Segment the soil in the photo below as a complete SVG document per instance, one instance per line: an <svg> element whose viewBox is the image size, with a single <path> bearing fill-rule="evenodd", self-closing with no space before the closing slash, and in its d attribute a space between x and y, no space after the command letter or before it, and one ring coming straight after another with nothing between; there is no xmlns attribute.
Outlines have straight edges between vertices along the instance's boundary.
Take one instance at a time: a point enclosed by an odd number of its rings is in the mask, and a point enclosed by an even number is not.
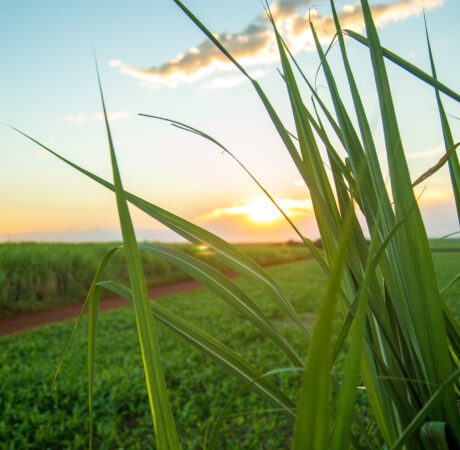
<svg viewBox="0 0 460 450"><path fill-rule="evenodd" d="M46 325L58 322L63 322L77 318L80 314L83 305L83 301L81 302L55 307L41 311L29 312L17 316L0 318L0 337L20 333ZM149 288L149 295L151 299L157 299L169 295L186 292L203 287L200 283L192 279L183 280ZM106 311L130 305L128 301L118 296L110 296L101 299L99 309L101 311ZM226 276L232 279L238 277L238 274L229 271ZM282 264L272 264L271 266ZM302 260L310 258L302 258Z"/></svg>

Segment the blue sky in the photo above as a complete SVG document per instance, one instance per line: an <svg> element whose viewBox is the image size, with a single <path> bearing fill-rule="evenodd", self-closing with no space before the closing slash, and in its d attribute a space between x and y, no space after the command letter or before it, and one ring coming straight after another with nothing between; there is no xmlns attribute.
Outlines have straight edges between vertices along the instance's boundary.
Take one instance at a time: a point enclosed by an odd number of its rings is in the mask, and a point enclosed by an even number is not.
<svg viewBox="0 0 460 450"><path fill-rule="evenodd" d="M278 199L287 201L294 218L307 234L315 238L314 220L306 202L310 197L305 187L295 185L298 175L251 87L205 43L201 33L171 0L91 2L31 1L3 1L0 6L0 49L3 65L0 75L0 121L17 126L70 159L109 179L110 167L93 60L93 46L99 62L108 109L112 115L112 128L125 187L153 202L236 241L257 240L285 240L294 236L282 220L253 220L247 211L266 208L260 192L234 162L207 142L162 123L136 116L140 112L166 116L189 123L215 136L231 149ZM119 237L113 195L81 176L4 126L0 130L0 240L101 240ZM458 75L460 69L458 24L460 4L457 0L371 0L383 44L428 71L428 63L421 10L425 5L440 79L453 89L460 90ZM263 86L288 125L292 127L282 83L276 71L277 64L261 22L262 8L258 0L185 2L212 31L221 35ZM416 177L442 157L442 139L433 91L396 68L388 66L411 170ZM313 18L326 43L331 36L327 27L328 1L279 0L271 3L280 18L290 44L308 76L314 78L318 64L302 21L309 7L314 7ZM445 168L426 183L421 203L430 235L437 236L458 230L447 172ZM350 42L350 55L371 118L379 116L366 50ZM139 238L176 240L174 235L133 210ZM353 10L352 1L337 1L337 5L348 25L359 27L359 11ZM459 118L460 106L446 100L447 111ZM452 118L451 124L458 141L460 121ZM375 132L381 143L380 123L374 122ZM330 54L331 63L338 62L336 48ZM338 80L343 78L338 64Z"/></svg>

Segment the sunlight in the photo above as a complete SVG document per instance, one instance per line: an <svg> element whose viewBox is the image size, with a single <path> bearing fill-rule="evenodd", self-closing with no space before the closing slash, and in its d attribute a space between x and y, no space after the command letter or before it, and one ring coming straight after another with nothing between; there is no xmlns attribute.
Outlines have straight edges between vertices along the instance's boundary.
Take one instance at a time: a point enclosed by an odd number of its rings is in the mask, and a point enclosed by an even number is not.
<svg viewBox="0 0 460 450"><path fill-rule="evenodd" d="M250 220L257 223L264 224L273 222L282 218L282 214L269 199L263 198L258 198L249 201L247 204L226 208L219 208L206 215L201 217L201 219L213 219L226 216L245 216ZM289 217L293 217L310 214L312 210L312 205L311 200L278 199L277 203Z"/></svg>
<svg viewBox="0 0 460 450"><path fill-rule="evenodd" d="M274 221L282 217L282 215L278 209L269 200L262 199L260 200L256 200L251 203L247 205L249 210L248 215L251 220L260 223L266 223Z"/></svg>

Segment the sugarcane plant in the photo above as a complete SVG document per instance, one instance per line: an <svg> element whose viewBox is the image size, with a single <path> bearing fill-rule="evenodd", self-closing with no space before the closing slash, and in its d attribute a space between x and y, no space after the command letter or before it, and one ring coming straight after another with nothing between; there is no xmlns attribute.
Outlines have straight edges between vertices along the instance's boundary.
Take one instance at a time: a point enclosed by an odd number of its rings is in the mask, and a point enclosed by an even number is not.
<svg viewBox="0 0 460 450"><path fill-rule="evenodd" d="M174 125L211 141L234 158L282 213L304 244L309 248L329 279L311 335L278 285L263 269L240 250L208 231L125 190L122 185L99 79L113 173L112 183L75 164L26 134L17 130L68 165L115 193L122 233L130 286L103 279L104 269L117 248L106 253L95 276L77 325L88 308L89 313L88 340L89 400L90 420L92 425L92 387L98 304L103 288L133 301L157 446L161 449L176 449L180 446L161 364L156 328L159 321L240 380L243 388L255 391L284 413L293 424L292 449L401 448L414 449L457 448L460 441L459 389L460 330L446 303L437 282L427 234L413 187L448 162L458 215L460 221L460 168L456 152L457 148L442 101L442 95L460 102L460 94L438 81L427 29L426 36L431 73L426 73L381 45L367 0L360 0L367 36L342 28L333 0L329 1L337 33L333 39L338 43L348 85L339 86L312 21L310 27L327 86L327 97L319 95L312 82L307 78L280 33L267 2L266 11L279 52L281 81L285 87L295 125L295 133L290 133L259 83L239 64L211 31L180 0L172 0L251 83L309 191L324 250L320 252L285 213L270 194L231 152L209 134L175 120L170 120ZM289 358L293 370L302 372L298 399L291 398L273 380L232 349L162 306L149 300L139 252L150 252L165 259L199 281L234 308ZM388 61L412 74L415 82L424 82L433 88L439 112L446 153L440 162L415 181L411 180L386 69ZM300 354L248 294L215 268L184 253L163 245L137 244L128 208L128 202L194 244L206 244L226 266L248 280L280 307L305 337L304 352ZM352 39L368 48L384 134L390 186L386 186L378 156L375 139L347 53L347 39ZM219 428L233 397L204 440L206 448L217 448ZM361 417L354 408L360 385L369 403L365 417ZM345 365L340 377L334 369L339 355L344 355ZM346 106L341 92L348 89L353 107ZM358 220L358 211L364 216L370 242ZM320 148L326 148L327 161L323 160Z"/></svg>

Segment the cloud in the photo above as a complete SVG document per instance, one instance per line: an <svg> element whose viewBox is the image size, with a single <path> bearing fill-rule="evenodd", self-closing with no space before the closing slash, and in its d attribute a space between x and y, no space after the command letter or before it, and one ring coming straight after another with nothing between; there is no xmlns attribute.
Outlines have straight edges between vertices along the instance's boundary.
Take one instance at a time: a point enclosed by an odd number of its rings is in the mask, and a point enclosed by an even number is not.
<svg viewBox="0 0 460 450"><path fill-rule="evenodd" d="M121 111L117 112L107 113L108 119L108 120L112 122L120 120L129 117L129 113L124 111ZM93 115L93 118L99 121L103 121L104 119L104 114L101 112Z"/></svg>
<svg viewBox="0 0 460 450"><path fill-rule="evenodd" d="M141 85L156 89L162 86L175 87L183 83L194 83L213 74L233 71L234 67L222 53L209 40L205 40L193 47L161 65L143 69L133 68L119 60L110 61L109 66L118 67L120 71L140 80ZM314 50L314 45L308 19L309 13L320 39L329 41L335 33L334 21L331 15L323 15L313 8L308 10L313 4L317 4L319 0L277 0L270 6L279 28L292 51L296 53L302 50ZM270 24L264 14L254 19L245 29L238 33L221 33L216 36L224 46L243 66L268 65L278 60L277 50ZM435 8L443 4L445 0L395 0L389 4L379 4L372 6L373 17L378 27L382 27L390 22L396 22L421 13L425 9ZM364 28L360 2L345 6L339 14L342 26L361 32ZM231 77L228 82L216 81L213 87L227 87L238 84L241 78Z"/></svg>
<svg viewBox="0 0 460 450"><path fill-rule="evenodd" d="M82 124L86 122L87 116L83 114L78 114L74 115L69 115L65 116L65 120L71 123L76 124ZM129 117L129 113L124 111L120 111L118 112L114 112L108 113L108 117L109 121L113 122L119 120ZM102 112L100 112L89 116L93 119L99 121L104 121L104 116Z"/></svg>
<svg viewBox="0 0 460 450"><path fill-rule="evenodd" d="M407 159L417 159L424 158L432 156L437 155L440 157L445 153L445 147L444 143L440 143L437 147L431 150L416 152L412 152L407 154Z"/></svg>
<svg viewBox="0 0 460 450"><path fill-rule="evenodd" d="M85 122L86 120L86 116L82 114L77 114L75 115L69 115L65 116L65 120L69 122L77 124L81 124Z"/></svg>
<svg viewBox="0 0 460 450"><path fill-rule="evenodd" d="M243 216L255 222L262 223L267 223L275 221L282 218L282 215L269 199L264 198L260 199L255 199L246 204L237 206L216 209L208 214L200 217L196 220L203 221L207 221L219 218L237 216ZM312 210L312 204L311 200L279 199L277 203L289 217L303 216L311 214Z"/></svg>

